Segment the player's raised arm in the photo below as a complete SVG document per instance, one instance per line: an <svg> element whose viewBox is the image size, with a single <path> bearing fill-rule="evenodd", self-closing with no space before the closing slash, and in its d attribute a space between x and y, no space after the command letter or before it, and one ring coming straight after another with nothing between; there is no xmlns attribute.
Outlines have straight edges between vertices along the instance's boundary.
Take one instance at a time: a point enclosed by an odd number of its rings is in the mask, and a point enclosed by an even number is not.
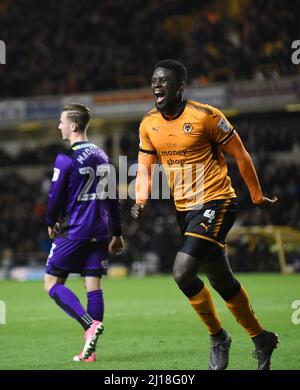
<svg viewBox="0 0 300 390"><path fill-rule="evenodd" d="M257 174L251 157L245 148L238 134L235 131L233 137L223 146L223 150L234 158L237 163L240 173L249 190L252 202L257 205L266 204L266 205L275 203L277 201L277 197L273 197L272 199L268 198L263 195Z"/></svg>

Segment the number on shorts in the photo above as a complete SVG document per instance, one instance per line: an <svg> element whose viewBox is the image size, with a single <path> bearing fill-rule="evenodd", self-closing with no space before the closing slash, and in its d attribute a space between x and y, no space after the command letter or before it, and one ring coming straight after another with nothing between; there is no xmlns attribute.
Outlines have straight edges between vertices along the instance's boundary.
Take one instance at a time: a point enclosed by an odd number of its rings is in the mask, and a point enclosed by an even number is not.
<svg viewBox="0 0 300 390"><path fill-rule="evenodd" d="M203 215L208 218L208 222L211 223L212 223L212 222L215 217L215 210L209 209L205 210L205 211Z"/></svg>
<svg viewBox="0 0 300 390"><path fill-rule="evenodd" d="M55 242L54 244L53 242L49 253L49 254L46 264L47 267L48 265L50 260L53 255L54 250L56 246Z"/></svg>

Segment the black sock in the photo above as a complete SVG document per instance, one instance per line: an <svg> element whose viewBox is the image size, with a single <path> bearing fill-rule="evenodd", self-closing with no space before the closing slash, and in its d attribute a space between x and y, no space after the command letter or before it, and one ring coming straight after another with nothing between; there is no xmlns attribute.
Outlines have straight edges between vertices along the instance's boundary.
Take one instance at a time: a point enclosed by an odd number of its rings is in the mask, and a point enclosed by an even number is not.
<svg viewBox="0 0 300 390"><path fill-rule="evenodd" d="M265 330L263 331L259 334L259 335L252 338L252 340L256 347L262 348L265 343L266 337L267 332Z"/></svg>
<svg viewBox="0 0 300 390"><path fill-rule="evenodd" d="M227 339L228 335L226 331L223 329L222 329L217 333L216 334L209 336L211 337L211 341L216 342L223 342Z"/></svg>

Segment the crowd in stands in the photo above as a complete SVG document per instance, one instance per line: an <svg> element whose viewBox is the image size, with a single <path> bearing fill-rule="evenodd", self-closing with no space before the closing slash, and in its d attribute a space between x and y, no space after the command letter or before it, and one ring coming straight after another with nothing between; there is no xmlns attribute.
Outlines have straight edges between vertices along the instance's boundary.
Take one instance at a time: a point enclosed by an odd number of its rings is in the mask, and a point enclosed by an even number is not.
<svg viewBox="0 0 300 390"><path fill-rule="evenodd" d="M300 145L300 133L298 130L298 119L289 119L285 116L280 116L275 120L267 116L262 125L260 119L250 118L237 121L232 121L243 140L249 152L259 155L273 152L291 152L296 145ZM51 165L55 159L56 155L67 148L67 144L62 142L44 142L37 147L31 146L24 144L20 146L17 154L11 153L9 149L1 149L0 158L0 167L47 165ZM120 140L120 154L127 156L129 161L134 161L136 158L136 152L138 148L138 139L137 135L138 123L132 123L130 129L136 129L136 132L127 133L122 136ZM113 144L111 136L107 136L104 148L111 157L113 154Z"/></svg>
<svg viewBox="0 0 300 390"><path fill-rule="evenodd" d="M279 197L279 203L268 209L252 205L247 188L240 177L236 164L229 160L229 172L238 196L240 212L236 223L243 226L272 224L289 226L300 230L300 165L293 162L283 164L276 158L276 152L290 152L295 145L295 139L300 145L299 136L292 126L295 122L263 120L260 125L255 120L243 119L236 124L247 148L252 153L265 196L275 196ZM11 159L12 164L0 170L0 254L7 253L8 250L13 251L15 263L21 264L33 260L45 261L51 242L48 237L44 217L54 156L62 145L48 145L49 151L46 161L33 158L39 163L47 161L44 178L36 180L26 180L18 171L19 166L23 167L29 162L22 159L22 153ZM129 266L133 263L146 260L157 264L157 270L169 273L181 239L172 202L165 200L151 200L142 221L138 222L130 217L130 209L134 200L122 200L124 224L124 236L126 240L127 248L124 255L111 258L116 262L122 262ZM278 270L277 255L271 253L267 243L262 238L257 246L250 251L247 241L241 240L237 241L231 251L231 257L236 270ZM128 155L131 162L135 162L137 147L134 143L137 137L124 136L121 140L121 153ZM109 152L110 143L108 139L107 148ZM42 154L36 151L36 157ZM275 127L281 125L282 129Z"/></svg>
<svg viewBox="0 0 300 390"><path fill-rule="evenodd" d="M50 248L51 242L47 235L47 227L44 220L46 202L50 179L49 175L41 181L32 182L26 181L18 174L0 174L0 252L9 248L14 251L16 263L24 264L32 258L42 260ZM266 196L278 195L279 203L271 208L267 209L252 205L246 188L239 177L235 166L229 163L229 168L239 200L239 216L237 220L238 225L285 225L300 229L300 209L299 205L300 193L300 173L299 166L292 164L284 166L277 165L275 160L266 161L257 161L256 166L262 182ZM171 201L163 200L151 200L140 223L130 217L130 210L133 200L123 200L122 204L124 223L124 234L127 244L127 252L122 256L113 260L124 262L128 265L135 261L142 261L146 255L152 253L160 259L160 271L169 273L177 249L180 243L180 233L176 221L175 211ZM236 258L245 261L245 257L238 252ZM247 254L247 247L243 249ZM256 255L253 260L258 260ZM267 265L263 262L261 266Z"/></svg>
<svg viewBox="0 0 300 390"><path fill-rule="evenodd" d="M0 167L23 166L48 165L53 163L58 153L66 149L65 145L61 143L50 143L46 145L39 145L39 147L35 147L26 145L21 146L17 154L14 154L6 150L1 150L0 157Z"/></svg>
<svg viewBox="0 0 300 390"><path fill-rule="evenodd" d="M258 0L213 0L209 2L188 0L84 0L43 1L35 0L19 1L7 0L1 3L0 12L1 39L6 43L7 65L0 66L0 98L40 95L78 93L147 86L155 63L162 58L175 57L185 63L189 71L189 83L202 84L231 79L275 78L296 74L297 69L291 62L291 42L299 38L297 16L300 5L300 0L287 3L283 0L270 1Z"/></svg>

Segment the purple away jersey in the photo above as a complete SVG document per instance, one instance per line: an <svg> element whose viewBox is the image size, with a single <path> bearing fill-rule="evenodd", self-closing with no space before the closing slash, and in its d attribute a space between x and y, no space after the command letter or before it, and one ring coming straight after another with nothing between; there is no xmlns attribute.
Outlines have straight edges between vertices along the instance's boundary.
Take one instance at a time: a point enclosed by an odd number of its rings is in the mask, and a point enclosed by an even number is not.
<svg viewBox="0 0 300 390"><path fill-rule="evenodd" d="M115 236L121 236L121 230L120 204L116 195L113 200L111 196L107 197L107 187L109 178L109 168L110 162L108 157L102 149L89 142L79 142L72 145L72 147L68 152L58 155L55 162L53 177L48 199L48 206L46 216L48 226L53 227L56 222L60 223L61 228L59 233L59 237L63 237L73 240L89 241L106 240L110 238L111 234Z"/></svg>

